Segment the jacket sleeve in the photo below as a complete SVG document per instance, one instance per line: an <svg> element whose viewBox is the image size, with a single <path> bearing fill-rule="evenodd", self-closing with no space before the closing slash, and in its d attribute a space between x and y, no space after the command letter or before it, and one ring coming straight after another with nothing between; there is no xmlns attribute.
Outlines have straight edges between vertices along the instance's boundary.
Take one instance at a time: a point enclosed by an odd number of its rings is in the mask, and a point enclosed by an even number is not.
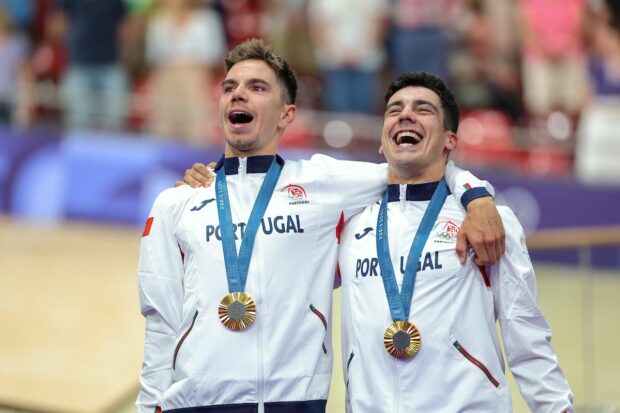
<svg viewBox="0 0 620 413"><path fill-rule="evenodd" d="M364 208L379 199L386 190L388 169L387 164L378 164L366 162L338 160L324 155L314 155L311 159L312 163L318 166L325 175L326 184L331 186L334 192L340 196L342 204L342 210L347 220L353 215L359 212ZM494 190L491 184L477 178L472 174L455 166L453 162L449 161L446 167L446 182L451 192L465 207L468 202L479 196L494 195Z"/></svg>
<svg viewBox="0 0 620 413"><path fill-rule="evenodd" d="M183 261L175 234L176 216L170 207L172 194L170 189L160 194L153 206L142 236L138 277L141 312L146 321L143 364L140 379L140 389L136 404L138 413L152 413L161 403L162 394L170 386L172 379L172 361L177 334L180 327L183 301Z"/></svg>
<svg viewBox="0 0 620 413"><path fill-rule="evenodd" d="M495 309L499 322L506 355L510 369L518 384L522 396L533 413L573 412L572 402L573 394L561 369L557 358L551 346L551 330L537 303L535 273L525 243L524 232L516 217L509 208L501 207L501 213L506 231L506 252L497 265L491 266L491 286L495 301Z"/></svg>
<svg viewBox="0 0 620 413"><path fill-rule="evenodd" d="M366 162L338 160L321 154L312 156L310 161L322 175L324 185L331 189L331 192L339 198L342 212L346 220L380 198L385 191L387 180L387 164L378 164Z"/></svg>
<svg viewBox="0 0 620 413"><path fill-rule="evenodd" d="M459 201L465 209L469 202L481 196L494 196L495 192L493 186L487 181L479 179L470 172L462 169L456 166L453 161L449 160L446 166L445 175L446 182L451 192L457 201Z"/></svg>

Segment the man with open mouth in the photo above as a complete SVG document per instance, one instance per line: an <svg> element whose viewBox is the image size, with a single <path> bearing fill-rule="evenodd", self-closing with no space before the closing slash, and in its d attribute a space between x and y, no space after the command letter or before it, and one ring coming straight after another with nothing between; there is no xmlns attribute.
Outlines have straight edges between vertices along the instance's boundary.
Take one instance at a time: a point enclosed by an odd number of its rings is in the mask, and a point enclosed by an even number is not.
<svg viewBox="0 0 620 413"><path fill-rule="evenodd" d="M336 160L319 154L306 161L284 161L277 153L280 136L295 119L296 77L287 62L258 40L247 41L232 50L225 59L226 76L220 87L219 117L226 142L223 155L215 169L216 185L196 188L185 185L162 192L155 201L143 233L139 269L140 307L147 322L140 392L136 403L139 411L235 413L324 413L332 371L331 320L332 293L341 228L351 217L380 198L387 182L387 165ZM503 252L503 227L489 193L490 185L451 165L445 174L454 197L471 213L459 232L461 260L467 259L467 239L472 244L480 264L496 261ZM394 144L404 151L424 144L426 131L414 126L393 135Z"/></svg>
<svg viewBox="0 0 620 413"><path fill-rule="evenodd" d="M460 203L451 196L445 182L446 163L449 155L456 147L459 109L454 96L441 79L429 74L411 72L402 75L388 87L380 151L388 161L388 183L382 201L369 206L349 221L342 233L338 260L342 283L343 342L344 375L347 386L347 412L362 413L454 412L503 413L512 412L510 392L504 373L504 361L496 328L498 321L507 361L531 412L573 412L573 396L550 343L551 330L536 302L536 279L524 240L523 230L513 212L508 207L499 207L506 232L506 251L495 265L478 266L472 258L461 264L455 251L456 237L465 215Z"/></svg>

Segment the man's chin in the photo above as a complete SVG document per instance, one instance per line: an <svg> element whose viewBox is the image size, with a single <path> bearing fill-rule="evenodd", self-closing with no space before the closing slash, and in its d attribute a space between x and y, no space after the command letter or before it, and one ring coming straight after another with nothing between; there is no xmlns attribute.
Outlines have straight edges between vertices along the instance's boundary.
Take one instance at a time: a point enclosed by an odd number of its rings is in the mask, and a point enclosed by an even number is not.
<svg viewBox="0 0 620 413"><path fill-rule="evenodd" d="M238 152L244 152L251 151L255 148L256 144L256 140L246 140L232 139L228 139L227 142L228 146L232 149Z"/></svg>
<svg viewBox="0 0 620 413"><path fill-rule="evenodd" d="M412 156L412 153L407 156L400 154L397 156L393 156L388 163L393 166L399 170L406 171L419 171L425 164L422 159L418 156Z"/></svg>
<svg viewBox="0 0 620 413"><path fill-rule="evenodd" d="M412 151L400 151L391 153L391 161L398 164L408 165L413 164L419 162L419 153Z"/></svg>

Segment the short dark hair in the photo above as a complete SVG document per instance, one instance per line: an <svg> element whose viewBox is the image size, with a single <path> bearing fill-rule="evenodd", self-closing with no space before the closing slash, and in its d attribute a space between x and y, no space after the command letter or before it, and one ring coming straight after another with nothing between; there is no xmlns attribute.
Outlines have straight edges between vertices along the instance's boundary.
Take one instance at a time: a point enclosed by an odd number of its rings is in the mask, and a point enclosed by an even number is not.
<svg viewBox="0 0 620 413"><path fill-rule="evenodd" d="M288 104L294 104L296 99L297 91L297 78L295 73L286 60L277 54L271 47L267 45L260 39L251 39L242 43L237 46L227 54L224 60L226 74L235 64L245 60L249 60L253 59L263 61L274 70L276 77L283 87L284 92L283 100Z"/></svg>
<svg viewBox="0 0 620 413"><path fill-rule="evenodd" d="M385 103L387 104L390 98L398 91L404 88L412 86L417 86L427 88L433 91L439 96L444 114L444 127L456 133L459 124L460 110L453 93L442 79L434 75L423 72L407 72L402 74L388 86L385 96Z"/></svg>

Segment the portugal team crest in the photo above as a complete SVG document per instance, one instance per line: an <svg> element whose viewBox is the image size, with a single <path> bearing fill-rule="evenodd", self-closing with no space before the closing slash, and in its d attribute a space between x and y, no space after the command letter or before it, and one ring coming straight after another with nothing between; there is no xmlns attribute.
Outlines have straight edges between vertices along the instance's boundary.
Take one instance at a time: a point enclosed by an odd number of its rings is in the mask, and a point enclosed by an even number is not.
<svg viewBox="0 0 620 413"><path fill-rule="evenodd" d="M449 220L445 221L440 221L436 223L433 229L436 238L435 241L437 243L452 243L456 242L457 235L460 228L457 224Z"/></svg>
<svg viewBox="0 0 620 413"><path fill-rule="evenodd" d="M289 184L282 189L288 191L288 195L291 200L288 205L305 204L309 203L305 189L301 185Z"/></svg>

